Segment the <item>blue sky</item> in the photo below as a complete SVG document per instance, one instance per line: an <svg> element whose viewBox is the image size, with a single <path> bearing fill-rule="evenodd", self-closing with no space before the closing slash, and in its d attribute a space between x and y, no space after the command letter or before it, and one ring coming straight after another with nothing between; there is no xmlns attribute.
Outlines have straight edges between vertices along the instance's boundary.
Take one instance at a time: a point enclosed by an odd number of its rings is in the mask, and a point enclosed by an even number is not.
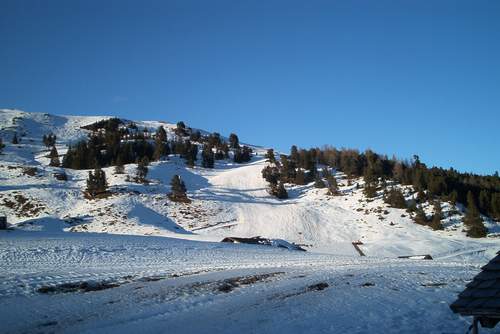
<svg viewBox="0 0 500 334"><path fill-rule="evenodd" d="M417 153L426 164L480 173L492 173L500 168L500 1L355 1L236 1L92 1L46 1L0 0L0 107L61 114L99 115L103 114L135 119L184 120L188 125L228 134L235 131L242 141L276 148L287 152L292 144L306 147L328 145L366 149L405 158Z"/></svg>

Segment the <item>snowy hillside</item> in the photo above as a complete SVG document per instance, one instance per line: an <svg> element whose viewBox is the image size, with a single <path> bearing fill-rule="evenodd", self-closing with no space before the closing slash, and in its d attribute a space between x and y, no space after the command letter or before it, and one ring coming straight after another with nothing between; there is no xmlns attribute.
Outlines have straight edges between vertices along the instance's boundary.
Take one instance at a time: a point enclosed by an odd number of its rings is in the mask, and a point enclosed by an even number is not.
<svg viewBox="0 0 500 334"><path fill-rule="evenodd" d="M57 136L56 146L61 157L70 145L87 136L84 126L110 117L59 116L0 109L0 131L5 147L0 155L0 209L13 229L0 232L1 320L8 332L75 332L138 332L160 332L167 323L178 332L230 332L240 327L250 332L254 321L262 322L262 332L306 332L313 324L322 331L395 332L405 331L395 324L408 321L420 331L458 332L466 325L446 307L464 285L500 248L500 224L487 220L488 238L468 238L464 231L461 208L443 202L444 230L438 231L414 223L406 210L389 207L380 196L367 200L361 188L362 178L349 183L342 172L335 173L340 192L340 196L325 196L326 190L307 186L287 185L289 199L281 200L271 196L260 171L267 165L264 148L252 147L255 153L250 162L238 164L229 159L215 161L215 168L187 167L183 159L171 154L167 160L150 162L147 185L135 182L128 177L135 174L137 164L126 164L124 174L117 174L112 167L104 168L111 196L100 199L87 199L84 195L88 170L65 169L67 181L56 178L63 168L49 166L48 150L41 139L50 132ZM306 253L261 246L221 244L222 238L256 236L286 240L307 249ZM54 289L74 282L104 282L111 285L100 291L45 294L42 289ZM177 173L185 183L191 204L169 201L170 181ZM152 132L162 125L170 138L174 136L175 123L133 120L136 126ZM219 287L236 277L255 277L235 284L229 295ZM430 254L435 261L402 260L397 257ZM347 314L359 314L366 324L353 327ZM340 318L337 328L323 318L334 315ZM28 322L17 321L22 311L33 315ZM203 325L195 320L200 312L208 317ZM19 144L10 143L15 133L19 138ZM417 318L426 316L427 322L422 324ZM407 187L408 198L416 195ZM382 321L384 315L391 314L390 320ZM218 322L227 316L228 325ZM436 328L431 321L443 322ZM260 314L263 309L271 311L267 315ZM424 208L430 212L432 207L429 203ZM98 303L97 313L91 303ZM328 287L314 286L326 282ZM48 298L53 298L47 310ZM348 304L342 298L353 299ZM367 256L360 258L359 250Z"/></svg>
<svg viewBox="0 0 500 334"><path fill-rule="evenodd" d="M217 161L214 170L200 167L187 168L181 159L172 155L168 161L152 162L148 178L152 183L144 185L128 181L126 176L135 174L136 164L126 165L126 174L115 174L112 168L104 168L113 196L100 200L88 200L82 195L86 185L87 171L66 169L69 181L58 181L53 175L61 169L48 166L47 150L42 141L42 135L56 133L58 152L63 153L68 145L87 135L82 127L107 117L51 116L53 115L4 110L0 114L0 130L7 144L0 158L0 176L2 180L0 191L0 204L10 223L22 229L62 229L69 231L165 236L201 240L219 241L226 236L259 236L285 239L305 246L310 250L339 254L356 255L352 241L361 241L363 252L369 256L386 256L393 257L416 254L431 254L435 256L449 256L458 252L493 249L499 244L499 239L493 238L474 240L466 237L462 230L459 214L446 218L445 231L433 231L426 227L414 224L405 210L390 208L379 198L369 202L355 185L349 187L341 172L336 174L343 196L327 197L324 189L315 189L311 185L290 187L288 200L279 200L269 195L261 171L265 165L264 151L260 148L250 164L236 164L227 160ZM169 182L174 174L179 174L186 184L189 196L194 201L190 204L170 202L166 196L170 189ZM173 135L174 124L134 121L140 127L146 127L152 131L162 124L169 136ZM16 146L8 143L13 133L20 134L21 141ZM500 230L497 224L491 222L488 226L492 236ZM36 167L35 175L29 175L27 167Z"/></svg>

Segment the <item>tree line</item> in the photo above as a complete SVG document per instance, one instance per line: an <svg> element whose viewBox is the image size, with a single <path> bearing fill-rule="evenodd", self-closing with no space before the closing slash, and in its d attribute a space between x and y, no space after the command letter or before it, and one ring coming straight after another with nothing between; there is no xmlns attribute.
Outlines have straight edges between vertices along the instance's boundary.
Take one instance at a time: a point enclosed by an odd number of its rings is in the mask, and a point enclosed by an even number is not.
<svg viewBox="0 0 500 334"><path fill-rule="evenodd" d="M66 168L79 169L91 169L112 166L120 166L130 163L137 163L142 160L157 161L165 158L172 154L178 155L183 158L188 166L193 167L198 159L199 148L201 147L201 165L206 168L213 168L216 160L229 159L231 151L235 163L242 163L250 161L253 154L252 149L246 146L240 146L238 136L232 132L227 142L217 133L206 135L201 135L200 131L194 131L186 126L183 122L179 122L174 130L175 137L168 140L166 130L161 126L151 135L145 128L141 133L133 122L124 128L122 120L116 119L110 119L101 121L83 127L92 131L87 140L83 140L71 145L62 161L62 166Z"/></svg>

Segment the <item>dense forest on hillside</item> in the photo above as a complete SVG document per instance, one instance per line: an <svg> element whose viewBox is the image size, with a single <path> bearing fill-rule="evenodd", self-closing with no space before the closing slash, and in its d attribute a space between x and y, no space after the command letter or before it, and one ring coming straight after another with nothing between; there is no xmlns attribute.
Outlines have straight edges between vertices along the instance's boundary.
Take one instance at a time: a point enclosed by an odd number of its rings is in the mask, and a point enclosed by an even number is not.
<svg viewBox="0 0 500 334"><path fill-rule="evenodd" d="M111 166L119 166L129 163L136 163L142 160L155 161L165 158L170 154L176 154L185 159L188 166L194 166L198 158L198 153L201 149L202 167L213 168L215 160L229 159L231 154L235 163L242 163L250 161L253 152L248 146L240 146L237 134L232 134L226 142L218 133L203 135L199 132L189 128L182 122L177 123L174 138L168 138L165 129L161 126L152 134L147 128L139 129L133 122L127 123L117 118L113 118L91 124L82 128L92 131L87 140L80 141L70 146L63 159L62 166L66 168L79 169L90 169Z"/></svg>
<svg viewBox="0 0 500 334"><path fill-rule="evenodd" d="M496 220L500 220L500 178L498 174L484 176L470 173L461 173L453 169L446 169L435 167L429 168L415 155L411 161L405 161L379 154L369 150L362 152L352 149L338 149L331 147L302 149L292 146L289 155L281 155L279 161L275 160L273 150L268 151L267 157L272 164L264 169L263 175L273 186L281 183L303 184L315 181L321 186L321 177L328 178L329 172L318 173L318 165L342 171L350 178L363 177L365 182L365 192L369 198L370 193L380 187L385 188L386 181L395 181L403 185L412 185L419 194L419 198L431 200L437 198L455 203L468 204L472 200L480 212Z"/></svg>

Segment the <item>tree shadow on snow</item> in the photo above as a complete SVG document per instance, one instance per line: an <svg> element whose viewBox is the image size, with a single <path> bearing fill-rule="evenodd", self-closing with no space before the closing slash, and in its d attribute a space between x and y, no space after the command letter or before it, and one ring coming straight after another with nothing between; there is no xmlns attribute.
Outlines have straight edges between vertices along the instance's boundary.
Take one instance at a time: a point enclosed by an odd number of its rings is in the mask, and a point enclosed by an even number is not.
<svg viewBox="0 0 500 334"><path fill-rule="evenodd" d="M149 208L138 202L128 214L128 218L136 218L141 225L148 225L157 227L161 229L167 230L171 232L182 234L191 234L193 233L185 230L185 229L178 225L169 218L164 216Z"/></svg>
<svg viewBox="0 0 500 334"><path fill-rule="evenodd" d="M175 161L168 161L170 162L161 163L156 165L149 170L148 178L153 179L159 180L162 184L169 185L173 176L175 175L179 175L186 185L188 191L194 191L211 186L207 178L201 175L195 173L191 170L185 166L184 162L178 163Z"/></svg>

